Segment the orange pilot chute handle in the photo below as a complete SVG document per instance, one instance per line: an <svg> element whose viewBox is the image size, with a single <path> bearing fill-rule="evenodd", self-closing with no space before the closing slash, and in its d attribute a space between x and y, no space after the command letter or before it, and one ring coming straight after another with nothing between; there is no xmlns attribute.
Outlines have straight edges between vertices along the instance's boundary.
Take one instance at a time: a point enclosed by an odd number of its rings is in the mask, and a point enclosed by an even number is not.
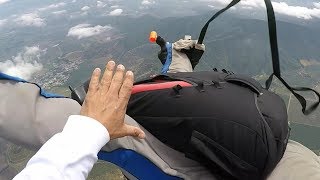
<svg viewBox="0 0 320 180"><path fill-rule="evenodd" d="M155 43L157 39L157 35L158 36L156 31L153 31L150 33L149 40L151 43Z"/></svg>
<svg viewBox="0 0 320 180"><path fill-rule="evenodd" d="M168 43L161 37L159 36L158 35L156 31L152 31L150 34L149 39L151 43L155 43L159 45L161 49L158 53L158 57L160 60L163 65L166 61L166 60L168 53L166 44Z"/></svg>

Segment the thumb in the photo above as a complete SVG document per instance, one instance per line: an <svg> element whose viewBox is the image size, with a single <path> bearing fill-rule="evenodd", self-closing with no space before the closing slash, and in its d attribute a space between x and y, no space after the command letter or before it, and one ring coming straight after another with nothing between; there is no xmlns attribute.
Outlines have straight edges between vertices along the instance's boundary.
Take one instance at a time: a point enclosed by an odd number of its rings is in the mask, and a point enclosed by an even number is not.
<svg viewBox="0 0 320 180"><path fill-rule="evenodd" d="M125 125L124 128L125 136L129 136L138 137L138 138L143 139L145 138L145 134L140 128L133 126L129 125Z"/></svg>

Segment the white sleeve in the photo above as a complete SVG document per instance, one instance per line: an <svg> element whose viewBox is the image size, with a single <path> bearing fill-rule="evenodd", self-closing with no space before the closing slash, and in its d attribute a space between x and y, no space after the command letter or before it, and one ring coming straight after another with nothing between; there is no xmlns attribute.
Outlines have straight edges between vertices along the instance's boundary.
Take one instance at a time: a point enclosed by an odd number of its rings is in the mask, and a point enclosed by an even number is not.
<svg viewBox="0 0 320 180"><path fill-rule="evenodd" d="M25 169L16 176L14 180L55 180L75 180L73 179L79 180L86 179L94 164L97 160L97 155L100 150L110 139L108 131L102 124L95 120L87 117L76 115L70 116L62 132L55 135L45 143L42 147L29 161Z"/></svg>

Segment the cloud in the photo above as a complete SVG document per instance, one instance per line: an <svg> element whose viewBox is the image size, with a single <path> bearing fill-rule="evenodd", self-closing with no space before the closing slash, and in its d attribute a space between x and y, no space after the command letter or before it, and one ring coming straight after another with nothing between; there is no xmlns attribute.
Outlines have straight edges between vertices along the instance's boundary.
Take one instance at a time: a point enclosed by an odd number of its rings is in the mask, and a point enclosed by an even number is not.
<svg viewBox="0 0 320 180"><path fill-rule="evenodd" d="M150 5L155 3L155 1L149 0L144 0L140 3L143 5Z"/></svg>
<svg viewBox="0 0 320 180"><path fill-rule="evenodd" d="M200 2L213 3L215 5L226 5L230 3L232 1L226 0L200 0Z"/></svg>
<svg viewBox="0 0 320 180"><path fill-rule="evenodd" d="M265 7L264 1L262 0L242 0L241 2L240 0L240 5L246 8L247 7L254 8Z"/></svg>
<svg viewBox="0 0 320 180"><path fill-rule="evenodd" d="M87 16L89 14L87 13L89 12L85 11L79 15L83 16Z"/></svg>
<svg viewBox="0 0 320 180"><path fill-rule="evenodd" d="M313 3L314 7L294 6L289 4L285 2L272 2L274 9L276 13L294 17L307 20L311 19L315 17L320 18L320 2L316 3L316 2ZM239 4L243 9L252 10L261 9L261 8L265 9L265 4L263 0L241 0ZM201 1L211 2L215 2L220 4L223 5L230 3L230 1L220 0L203 0Z"/></svg>
<svg viewBox="0 0 320 180"><path fill-rule="evenodd" d="M320 18L320 8L315 8L317 7L311 8L310 8L299 6L289 6L287 3L283 2L275 2L271 3L273 4L275 12L286 15L291 16L298 17L296 18L304 19L308 20L314 18L312 17L316 17Z"/></svg>
<svg viewBox="0 0 320 180"><path fill-rule="evenodd" d="M118 16L122 14L123 10L121 9L116 9L112 11L108 14L111 16Z"/></svg>
<svg viewBox="0 0 320 180"><path fill-rule="evenodd" d="M67 11L65 10L59 10L61 11L56 11L52 12L52 14L59 15L61 15L67 13Z"/></svg>
<svg viewBox="0 0 320 180"><path fill-rule="evenodd" d="M67 4L63 2L60 3L55 4L51 4L51 5L41 8L37 9L40 11L44 11L53 9L65 6Z"/></svg>
<svg viewBox="0 0 320 180"><path fill-rule="evenodd" d="M32 77L33 74L39 71L41 71L43 66L38 62L40 58L41 54L40 53L41 51L39 47L35 46L31 47L25 47L24 51L19 53L10 60L7 60L3 62L0 62L0 72L2 72L6 74L19 77L28 80Z"/></svg>
<svg viewBox="0 0 320 180"><path fill-rule="evenodd" d="M8 2L12 0L0 0L0 5Z"/></svg>
<svg viewBox="0 0 320 180"><path fill-rule="evenodd" d="M91 26L90 24L80 24L71 28L70 29L67 35L68 36L73 37L77 37L79 39L85 38L93 36L98 35L106 31L111 29L113 27L109 26L103 26L99 25L95 26Z"/></svg>
<svg viewBox="0 0 320 180"><path fill-rule="evenodd" d="M91 8L89 6L85 6L80 9L83 11L87 11Z"/></svg>
<svg viewBox="0 0 320 180"><path fill-rule="evenodd" d="M0 20L0 27L6 24L8 20L7 19L4 19Z"/></svg>
<svg viewBox="0 0 320 180"><path fill-rule="evenodd" d="M25 55L28 56L34 56L40 53L40 49L39 46L34 46L30 47L25 47Z"/></svg>
<svg viewBox="0 0 320 180"><path fill-rule="evenodd" d="M100 8L106 7L107 4L101 1L97 1L97 7Z"/></svg>
<svg viewBox="0 0 320 180"><path fill-rule="evenodd" d="M119 5L112 5L110 8L114 9L119 7Z"/></svg>
<svg viewBox="0 0 320 180"><path fill-rule="evenodd" d="M262 0L242 0L238 3L243 6L258 7L257 5L261 5L262 4L263 6L264 1ZM229 4L232 1L230 0L201 0L199 1L209 3L213 6L217 6L217 5L221 6L225 6Z"/></svg>
<svg viewBox="0 0 320 180"><path fill-rule="evenodd" d="M316 17L320 18L320 3L313 3L314 7L309 8L307 7L301 6L297 6L289 5L288 3L284 2L272 2L274 9L274 10L276 13L294 17L307 20L311 19L315 17ZM261 8L265 8L265 4L263 1L259 0L245 0L240 2L240 4L245 8L250 9Z"/></svg>
<svg viewBox="0 0 320 180"><path fill-rule="evenodd" d="M14 21L20 25L25 26L30 26L41 27L46 25L45 20L39 17L40 16L36 13L30 13L28 14L24 14L19 17L15 19L16 20Z"/></svg>
<svg viewBox="0 0 320 180"><path fill-rule="evenodd" d="M281 14L298 18L308 20L316 17L320 19L320 2L314 2L313 5L315 7L310 7L298 6L290 5L286 2L279 0L278 2L274 2L274 0L272 3L274 7L274 11L279 14ZM240 0L238 7L239 5L242 9L251 10L258 10L265 9L265 4L263 0ZM232 1L230 0L199 0L203 2L209 3L214 6L218 5L219 6L224 6L230 3Z"/></svg>

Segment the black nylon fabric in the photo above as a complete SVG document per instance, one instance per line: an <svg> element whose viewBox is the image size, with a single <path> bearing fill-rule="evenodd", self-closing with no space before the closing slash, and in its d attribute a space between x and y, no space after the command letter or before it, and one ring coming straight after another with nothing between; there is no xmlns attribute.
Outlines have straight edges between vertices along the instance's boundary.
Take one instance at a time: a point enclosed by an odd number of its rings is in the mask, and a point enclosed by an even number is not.
<svg viewBox="0 0 320 180"><path fill-rule="evenodd" d="M260 84L247 76L233 75L223 73L211 72L178 73L159 76L141 83L152 83L156 80L162 79L167 81L174 80L183 80L194 85L191 87L184 87L179 90L172 88L143 92L132 95L128 107L127 114L132 117L162 142L173 148L186 154L186 156L202 163L223 177L230 176L237 179L262 179L268 175L275 167L282 157L285 149L289 134L286 107L282 99L278 96L262 88Z"/></svg>

